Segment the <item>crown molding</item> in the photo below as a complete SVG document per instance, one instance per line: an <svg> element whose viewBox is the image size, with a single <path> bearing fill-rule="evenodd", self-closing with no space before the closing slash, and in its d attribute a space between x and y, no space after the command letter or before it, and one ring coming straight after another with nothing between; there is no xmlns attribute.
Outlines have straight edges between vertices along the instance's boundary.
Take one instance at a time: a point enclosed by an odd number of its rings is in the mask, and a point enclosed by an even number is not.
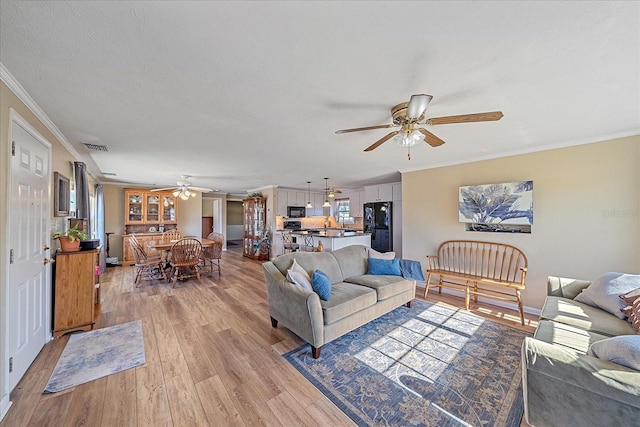
<svg viewBox="0 0 640 427"><path fill-rule="evenodd" d="M0 61L0 80L6 84L7 86L25 105L42 123L70 153L77 161L84 161L80 155L63 134L31 97L22 86L14 77L4 65Z"/></svg>

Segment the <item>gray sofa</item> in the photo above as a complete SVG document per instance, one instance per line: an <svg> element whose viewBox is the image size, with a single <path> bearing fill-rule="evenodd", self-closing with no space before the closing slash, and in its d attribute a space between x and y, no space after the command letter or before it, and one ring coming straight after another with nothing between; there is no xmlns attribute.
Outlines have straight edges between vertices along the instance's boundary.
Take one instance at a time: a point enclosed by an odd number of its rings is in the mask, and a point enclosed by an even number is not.
<svg viewBox="0 0 640 427"><path fill-rule="evenodd" d="M290 253L279 256L263 264L268 296L269 310L273 327L277 327L279 322L310 344L313 358L318 358L323 345L372 320L404 304L410 307L415 296L415 280L407 280L400 276L368 275L368 248L361 245L354 245L330 252ZM292 267L293 259L311 275L317 269L324 271L329 277L332 283L329 301L322 301L315 292L306 290L286 280L287 270Z"/></svg>
<svg viewBox="0 0 640 427"><path fill-rule="evenodd" d="M615 336L637 334L630 323L598 308L575 301L575 297L592 282L567 278L548 277L548 294L540 316L540 321L533 338L526 338L523 344L522 356L523 366L523 389L526 421L534 427L556 426L640 426L640 371L588 355L589 346L594 342Z"/></svg>

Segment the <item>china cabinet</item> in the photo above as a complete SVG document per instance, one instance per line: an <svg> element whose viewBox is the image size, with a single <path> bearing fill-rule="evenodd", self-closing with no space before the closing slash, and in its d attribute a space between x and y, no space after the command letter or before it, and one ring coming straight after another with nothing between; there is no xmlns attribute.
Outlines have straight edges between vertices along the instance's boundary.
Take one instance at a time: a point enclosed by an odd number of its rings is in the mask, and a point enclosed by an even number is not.
<svg viewBox="0 0 640 427"><path fill-rule="evenodd" d="M266 198L255 198L243 199L244 212L243 253L244 256L254 259L262 259L267 260L269 257L269 249L267 244L262 244L266 231Z"/></svg>
<svg viewBox="0 0 640 427"><path fill-rule="evenodd" d="M144 189L125 189L125 225L148 224L152 225L163 224L177 224L177 216L178 200L170 191L164 192L154 192Z"/></svg>
<svg viewBox="0 0 640 427"><path fill-rule="evenodd" d="M98 310L97 309L100 299L99 293L100 287L100 260L101 248L86 250L75 252L58 252L56 255L53 297L53 336L58 337L68 332L80 330L89 330L93 328Z"/></svg>

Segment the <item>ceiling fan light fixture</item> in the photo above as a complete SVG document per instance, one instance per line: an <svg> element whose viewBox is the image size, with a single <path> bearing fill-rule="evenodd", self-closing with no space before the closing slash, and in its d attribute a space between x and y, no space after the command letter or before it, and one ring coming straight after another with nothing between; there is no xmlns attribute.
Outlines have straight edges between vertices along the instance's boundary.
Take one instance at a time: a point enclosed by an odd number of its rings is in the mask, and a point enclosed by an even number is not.
<svg viewBox="0 0 640 427"><path fill-rule="evenodd" d="M393 137L393 141L397 144L402 147L407 148L414 146L418 144L424 140L424 136L417 129L410 132L401 132L397 134L397 135Z"/></svg>
<svg viewBox="0 0 640 427"><path fill-rule="evenodd" d="M177 197L181 194L181 190L179 189L175 189L177 190L173 191L173 193L172 193L174 197Z"/></svg>
<svg viewBox="0 0 640 427"><path fill-rule="evenodd" d="M332 191L330 191L328 195L329 198L335 198L335 193Z"/></svg>

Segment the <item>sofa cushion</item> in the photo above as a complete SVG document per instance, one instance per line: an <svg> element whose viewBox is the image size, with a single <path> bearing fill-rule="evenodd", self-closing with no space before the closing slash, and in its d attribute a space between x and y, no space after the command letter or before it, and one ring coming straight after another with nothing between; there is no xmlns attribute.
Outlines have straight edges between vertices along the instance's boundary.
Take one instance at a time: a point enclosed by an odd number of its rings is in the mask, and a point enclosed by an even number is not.
<svg viewBox="0 0 640 427"><path fill-rule="evenodd" d="M355 276L345 279L345 282L356 284L370 288L375 289L378 301L386 299L412 289L414 286L414 281L403 279L397 276L379 275L366 275Z"/></svg>
<svg viewBox="0 0 640 427"><path fill-rule="evenodd" d="M372 248L368 248L368 257L371 258L390 260L391 260L395 259L396 255L394 251L390 252L383 253L379 252Z"/></svg>
<svg viewBox="0 0 640 427"><path fill-rule="evenodd" d="M331 282L328 276L322 270L318 269L314 271L311 280L311 285L314 292L317 293L321 300L329 301L331 294Z"/></svg>
<svg viewBox="0 0 640 427"><path fill-rule="evenodd" d="M640 298L640 288L637 288L619 296L625 303L625 305L632 305L636 300Z"/></svg>
<svg viewBox="0 0 640 427"><path fill-rule="evenodd" d="M329 301L320 301L323 313L324 324L330 324L340 320L368 307L375 305L377 301L376 293L373 289L349 283L341 282L331 284L331 296Z"/></svg>
<svg viewBox="0 0 640 427"><path fill-rule="evenodd" d="M636 275L613 272L608 272L594 280L588 287L575 297L576 301L598 307L612 314L621 319L625 317L620 311L625 305L624 301L618 296L634 289L640 287L640 275Z"/></svg>
<svg viewBox="0 0 640 427"><path fill-rule="evenodd" d="M621 336L613 337L592 344L589 350L588 354L602 359L640 371L640 336L636 335Z"/></svg>
<svg viewBox="0 0 640 427"><path fill-rule="evenodd" d="M311 291L313 290L311 284L311 279L308 273L300 266L299 266L294 258L291 268L287 270L287 280L297 285L306 290Z"/></svg>
<svg viewBox="0 0 640 427"><path fill-rule="evenodd" d="M291 266L294 259L310 276L315 270L320 269L326 273L334 284L335 283L342 281L343 277L339 266L334 256L329 252L292 252L276 257L271 261L281 273L286 276L287 271Z"/></svg>
<svg viewBox="0 0 640 427"><path fill-rule="evenodd" d="M400 268L400 259L387 260L383 259L369 258L368 261L368 268L367 273L373 275L384 275L399 276L401 275Z"/></svg>
<svg viewBox="0 0 640 427"><path fill-rule="evenodd" d="M558 297L548 296L545 301L540 317L541 320L546 319L574 326L589 331L605 335L612 336L634 334L635 331L629 322L618 318L598 308L566 298Z"/></svg>
<svg viewBox="0 0 640 427"><path fill-rule="evenodd" d="M339 266L342 276L342 280L347 277L365 274L367 270L368 247L361 245L351 245L331 252Z"/></svg>
<svg viewBox="0 0 640 427"><path fill-rule="evenodd" d="M610 337L581 329L576 327L556 322L545 320L540 321L534 334L534 338L551 344L563 346L569 351L574 351L581 354L587 354L590 345L596 342Z"/></svg>

